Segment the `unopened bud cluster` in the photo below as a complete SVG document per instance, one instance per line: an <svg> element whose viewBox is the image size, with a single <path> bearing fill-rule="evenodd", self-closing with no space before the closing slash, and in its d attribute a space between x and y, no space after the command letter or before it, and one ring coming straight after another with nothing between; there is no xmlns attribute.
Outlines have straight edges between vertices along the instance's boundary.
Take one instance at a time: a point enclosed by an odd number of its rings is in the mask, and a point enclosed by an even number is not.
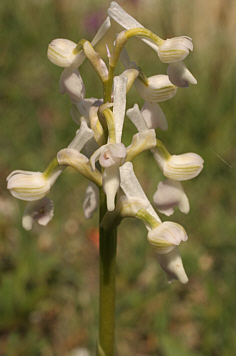
<svg viewBox="0 0 236 356"><path fill-rule="evenodd" d="M112 2L108 10L108 16L91 43L83 39L76 43L66 39L55 39L49 45L47 54L50 61L63 69L59 84L60 93L69 95L72 104L71 115L79 127L73 140L67 147L60 150L44 172L13 171L7 178L9 191L19 199L29 201L23 219L23 226L27 229L31 229L34 220L45 226L52 218L54 209L52 201L45 197L67 165L72 167L90 180L85 194L84 213L86 218L91 218L99 203L98 190L102 188L106 196L107 211L101 223L102 228L106 230L112 229L120 223L123 218L130 217L141 219L147 228L147 239L157 254L160 265L165 271L169 280L178 279L184 284L188 281L177 246L183 241L187 241L187 234L182 226L174 222L162 222L143 191L133 170L132 160L144 151L150 150L156 162L166 179L159 183L153 198L154 206L161 212L168 216L172 214L176 205L184 213L190 212L188 199L180 182L196 177L203 169L203 159L195 153L185 153L178 155L172 155L157 137L156 129L167 130L168 126L166 118L158 103L172 98L179 88L198 83L182 61L193 49L192 39L185 36L164 40L145 28L128 14L117 3ZM168 63L167 74L156 74L154 68L154 75L148 78L135 62L131 62L127 51L129 38L136 35L155 51L162 62ZM79 68L87 57L103 85L103 95L96 98L86 98L86 92ZM104 60L93 48L103 37L111 25L111 19L123 27L123 31L117 36L114 48L107 50L108 58ZM133 83L144 102L141 110L136 103L132 108L127 108L126 101L128 93ZM122 141L123 123L129 118L137 129L126 148ZM117 76L113 75L119 59L124 64L124 72Z"/></svg>

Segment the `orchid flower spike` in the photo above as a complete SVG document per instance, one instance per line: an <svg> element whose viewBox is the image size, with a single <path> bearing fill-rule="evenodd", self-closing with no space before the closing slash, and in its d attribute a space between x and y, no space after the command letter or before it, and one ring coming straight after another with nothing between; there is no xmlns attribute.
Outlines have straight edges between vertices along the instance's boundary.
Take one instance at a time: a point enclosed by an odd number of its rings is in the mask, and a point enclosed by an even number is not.
<svg viewBox="0 0 236 356"><path fill-rule="evenodd" d="M46 197L36 201L29 202L26 207L24 213L22 221L22 226L27 230L31 230L33 225L33 222L36 221L41 225L45 226L52 220L54 212L54 208L53 203L51 200Z"/></svg>

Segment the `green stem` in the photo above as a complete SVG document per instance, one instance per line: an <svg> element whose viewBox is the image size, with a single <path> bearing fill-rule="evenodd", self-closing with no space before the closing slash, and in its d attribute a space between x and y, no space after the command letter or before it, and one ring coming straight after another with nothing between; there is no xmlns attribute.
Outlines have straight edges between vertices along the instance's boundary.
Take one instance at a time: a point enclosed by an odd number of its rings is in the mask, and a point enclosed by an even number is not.
<svg viewBox="0 0 236 356"><path fill-rule="evenodd" d="M97 348L97 356L113 356L114 352L114 343L115 321L115 292L116 270L116 256L117 234L116 229L108 231L105 230L100 227L100 239L99 243L100 255L100 290L99 313L99 336ZM106 205L106 197L102 187L100 189L100 223L107 210Z"/></svg>

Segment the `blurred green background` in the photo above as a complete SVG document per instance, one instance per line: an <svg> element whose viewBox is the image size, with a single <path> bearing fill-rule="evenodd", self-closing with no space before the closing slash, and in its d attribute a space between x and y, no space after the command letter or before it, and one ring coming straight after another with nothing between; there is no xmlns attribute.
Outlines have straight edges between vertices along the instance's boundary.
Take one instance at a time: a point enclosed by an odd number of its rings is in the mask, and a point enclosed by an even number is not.
<svg viewBox="0 0 236 356"><path fill-rule="evenodd" d="M198 81L198 85L179 90L174 99L160 104L169 122L169 131L156 133L172 154L195 151L205 159L205 167L200 176L183 184L192 206L188 216L177 212L169 219L184 225L190 239L180 247L185 268L190 280L186 286L176 281L169 285L146 239L146 231L142 224L130 219L124 220L119 229L117 268L117 312L116 347L118 356L231 356L235 354L236 346L235 330L236 326L235 303L236 281L236 237L235 171L236 163L235 139L236 125L236 41L236 2L232 0L135 0L118 2L141 23L163 38L185 35L193 37L194 51L184 61ZM58 85L61 69L48 61L46 54L48 44L55 38L67 38L77 42L82 38L91 39L106 15L109 1L43 0L6 0L0 2L0 101L1 135L0 175L1 180L0 216L0 356L54 356L81 356L94 355L98 323L98 261L97 238L98 214L88 221L83 218L82 206L87 180L68 167L49 194L55 205L55 217L45 229L35 224L31 232L24 231L20 224L26 202L15 200L6 189L5 177L14 169L43 171L59 149L66 147L73 137L77 127L70 117L70 99L59 94ZM148 76L166 72L167 65L161 64L154 52L137 39L132 39L127 47L131 59L136 61ZM162 176L150 153L143 153L134 163L136 173L150 200ZM86 86L86 96L102 97L101 85L86 61L80 69ZM105 58L105 42L111 49L115 34L122 29L115 23L103 42L96 47ZM126 120L124 142L129 144L134 127ZM137 101L142 106L142 102L133 88L128 99L128 107ZM82 347L90 351L82 354Z"/></svg>

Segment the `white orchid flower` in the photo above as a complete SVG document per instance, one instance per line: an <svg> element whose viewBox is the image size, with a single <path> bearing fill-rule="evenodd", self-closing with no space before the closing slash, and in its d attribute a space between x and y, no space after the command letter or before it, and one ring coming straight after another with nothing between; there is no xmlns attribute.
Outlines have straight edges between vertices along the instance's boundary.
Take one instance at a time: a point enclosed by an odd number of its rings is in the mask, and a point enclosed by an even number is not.
<svg viewBox="0 0 236 356"><path fill-rule="evenodd" d="M167 179L159 183L156 191L153 197L153 201L155 206L159 212L163 213L168 216L172 215L174 211L175 206L179 207L180 211L186 214L188 213L190 208L188 199L180 182L171 179Z"/></svg>
<svg viewBox="0 0 236 356"><path fill-rule="evenodd" d="M178 62L170 63L167 70L167 73L172 84L173 83L175 85L179 87L188 87L190 82L190 84L197 84L197 80L196 79L191 73L182 61L180 61Z"/></svg>
<svg viewBox="0 0 236 356"><path fill-rule="evenodd" d="M91 165L93 172L95 169L95 163L98 159L101 167L105 168L104 171L102 180L103 182L103 188L105 193L107 197L107 207L109 211L114 210L115 206L115 196L119 188L120 184L120 180L119 167L123 162L126 156L126 151L125 147L123 143L114 143L112 144L108 144L101 146L98 150L94 152L90 159Z"/></svg>
<svg viewBox="0 0 236 356"><path fill-rule="evenodd" d="M173 180L182 181L191 179L195 177L202 171L203 167L204 160L198 154L194 153L188 153L177 155L172 155L169 153L161 142L162 141L156 140L156 147L151 149L154 158L165 176ZM133 108L132 108L127 111L127 115L136 127L140 133L148 129L147 123L143 117L136 103Z"/></svg>
<svg viewBox="0 0 236 356"><path fill-rule="evenodd" d="M10 191L13 196L19 199L27 201L31 201L38 200L42 198L47 195L57 179L65 168L66 167L59 166L60 162L55 158L49 165L45 172L33 172L29 171L17 170L13 171L7 178L7 187ZM79 130L77 130L75 138L71 142L66 150L73 149L78 152L83 148L87 141L91 139L94 134L92 130L88 128L87 124L85 120L83 120Z"/></svg>
<svg viewBox="0 0 236 356"><path fill-rule="evenodd" d="M162 147L161 149L157 148L151 150L154 158L165 176L173 180L182 181L191 179L199 175L203 168L204 160L198 154L190 152L191 153L186 153L178 155L171 155L166 151L163 153L164 146L159 142Z"/></svg>
<svg viewBox="0 0 236 356"><path fill-rule="evenodd" d="M61 75L59 88L61 93L63 94L66 92L68 93L72 102L75 103L79 102L83 99L85 94L84 85L81 77L79 73L76 69L82 64L86 57L83 51L78 51L76 43L66 39L55 39L49 44L48 49L47 55L49 60L53 63L61 67L65 68ZM105 34L111 25L109 16L108 16L98 31L91 43L92 46L95 46Z"/></svg>
<svg viewBox="0 0 236 356"><path fill-rule="evenodd" d="M22 200L29 201L39 200L49 193L50 189L61 172L63 168L59 167L48 177L44 173L40 172L33 172L29 171L17 170L13 171L7 178L7 189L9 189L12 195L17 198Z"/></svg>
<svg viewBox="0 0 236 356"><path fill-rule="evenodd" d="M45 226L52 220L54 213L54 208L52 200L51 200L46 197L36 201L29 202L26 207L24 213L22 221L22 226L27 230L31 230L33 225L33 221L37 221L40 225Z"/></svg>
<svg viewBox="0 0 236 356"><path fill-rule="evenodd" d="M184 269L181 257L176 246L182 241L187 241L187 235L184 229L181 225L170 222L166 223L162 223L159 217L156 213L143 190L134 172L132 162L127 162L122 166L120 167L121 183L121 187L126 196L126 199L122 198L125 204L123 210L119 207L119 200L116 208L123 212L121 218L124 218L126 213L130 217L136 217L139 209L145 210L154 220L158 226L152 229L149 225L144 222L148 231L148 239L154 249L157 253L157 257L160 265L166 273L169 282L174 279L178 279L182 283L187 283L188 279ZM113 216L109 214L106 218L106 222ZM115 215L115 211L111 213Z"/></svg>

